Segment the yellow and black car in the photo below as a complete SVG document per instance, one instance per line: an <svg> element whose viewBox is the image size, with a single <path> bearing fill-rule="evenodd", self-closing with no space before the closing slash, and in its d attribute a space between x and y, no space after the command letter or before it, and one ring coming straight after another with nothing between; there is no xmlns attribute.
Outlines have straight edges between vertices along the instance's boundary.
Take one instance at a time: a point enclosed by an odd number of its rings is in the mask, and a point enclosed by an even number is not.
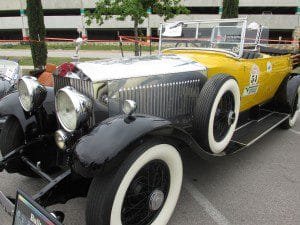
<svg viewBox="0 0 300 225"><path fill-rule="evenodd" d="M234 19L199 21L184 21L160 24L159 55L125 59L67 63L58 67L53 75L53 87L46 87L33 77L23 75L18 84L18 91L7 96L0 101L0 115L6 119L0 135L0 149L3 157L0 161L0 171L5 170L10 173L17 173L33 177L40 176L49 183L32 197L19 190L14 204L0 191L0 202L8 213L14 217L18 224L22 221L35 221L35 224L60 224L63 220L63 212L54 211L51 215L44 208L57 203L64 203L70 199L80 196L87 196L86 217L86 225L132 225L167 224L176 205L181 189L183 170L180 152L182 145L205 159L229 155L248 147L276 127L289 128L294 126L300 111L300 76L292 72L293 63L291 54L266 47L262 37L265 33L265 28L255 23L248 24L246 18Z"/></svg>

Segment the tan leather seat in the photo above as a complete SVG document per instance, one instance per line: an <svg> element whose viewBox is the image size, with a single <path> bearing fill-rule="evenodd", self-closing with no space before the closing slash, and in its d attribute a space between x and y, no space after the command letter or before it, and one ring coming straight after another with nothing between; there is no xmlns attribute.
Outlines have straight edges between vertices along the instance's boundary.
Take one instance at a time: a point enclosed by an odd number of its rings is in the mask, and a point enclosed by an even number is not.
<svg viewBox="0 0 300 225"><path fill-rule="evenodd" d="M38 80L42 85L52 87L54 86L53 75L52 75L53 73L56 69L56 65L48 63L47 65L46 63L46 67L45 70L38 78Z"/></svg>

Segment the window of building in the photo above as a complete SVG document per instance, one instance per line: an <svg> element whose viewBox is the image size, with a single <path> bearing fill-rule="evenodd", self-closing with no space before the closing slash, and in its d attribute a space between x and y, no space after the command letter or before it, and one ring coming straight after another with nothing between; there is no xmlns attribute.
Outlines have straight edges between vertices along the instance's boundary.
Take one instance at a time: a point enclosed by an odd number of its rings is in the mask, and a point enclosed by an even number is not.
<svg viewBox="0 0 300 225"><path fill-rule="evenodd" d="M76 29L46 29L46 35L47 37L58 38L65 38L76 39L78 37L78 33Z"/></svg>
<svg viewBox="0 0 300 225"><path fill-rule="evenodd" d="M66 16L70 15L68 16L75 15L80 15L80 9L45 9L43 10L44 12L44 16Z"/></svg>
<svg viewBox="0 0 300 225"><path fill-rule="evenodd" d="M219 8L217 7L186 7L190 10L190 14L218 14L219 10Z"/></svg>
<svg viewBox="0 0 300 225"><path fill-rule="evenodd" d="M0 30L0 40L21 40L22 38L22 31L17 29L15 30Z"/></svg>
<svg viewBox="0 0 300 225"><path fill-rule="evenodd" d="M297 8L295 7L239 7L239 14L295 14L297 10Z"/></svg>
<svg viewBox="0 0 300 225"><path fill-rule="evenodd" d="M6 11L0 11L0 17L15 17L20 16L20 11L18 10L8 10Z"/></svg>

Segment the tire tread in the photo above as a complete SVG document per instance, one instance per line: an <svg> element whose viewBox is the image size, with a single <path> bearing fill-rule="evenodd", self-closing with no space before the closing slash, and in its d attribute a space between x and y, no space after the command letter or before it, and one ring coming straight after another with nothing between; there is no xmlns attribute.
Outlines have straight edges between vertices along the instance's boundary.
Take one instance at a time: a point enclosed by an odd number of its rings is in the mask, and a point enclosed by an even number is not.
<svg viewBox="0 0 300 225"><path fill-rule="evenodd" d="M214 101L219 91L219 90L226 81L230 79L234 79L233 77L226 74L218 74L209 79L205 84L201 91L197 100L195 109L194 114L195 120L194 127L194 131L195 135L198 139L202 146L205 150L210 151L208 140L208 129L210 116Z"/></svg>

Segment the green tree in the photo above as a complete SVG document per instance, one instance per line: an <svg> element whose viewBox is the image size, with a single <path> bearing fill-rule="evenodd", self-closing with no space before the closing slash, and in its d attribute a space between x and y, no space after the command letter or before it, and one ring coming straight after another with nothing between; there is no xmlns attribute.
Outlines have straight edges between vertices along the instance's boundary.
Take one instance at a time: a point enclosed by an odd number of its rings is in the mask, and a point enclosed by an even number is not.
<svg viewBox="0 0 300 225"><path fill-rule="evenodd" d="M36 68L45 66L47 61L47 47L45 42L45 38L46 32L44 22L44 17L42 5L41 0L27 0L27 6L26 13L28 18L29 32L29 36L31 41L30 44L34 67Z"/></svg>
<svg viewBox="0 0 300 225"><path fill-rule="evenodd" d="M138 48L138 44L139 24L143 23L145 19L149 16L147 10L151 9L153 13L163 17L165 21L179 14L188 14L189 10L181 5L180 4L181 0L125 0L97 0L95 9L93 12L87 11L87 24L90 25L92 20L96 20L96 22L102 25L104 21L111 18L115 15L117 20L125 20L126 17L130 17L134 24L135 48L135 55L139 55Z"/></svg>
<svg viewBox="0 0 300 225"><path fill-rule="evenodd" d="M238 16L239 0L223 0L223 6L222 17L221 17L222 19L229 18L237 18Z"/></svg>

